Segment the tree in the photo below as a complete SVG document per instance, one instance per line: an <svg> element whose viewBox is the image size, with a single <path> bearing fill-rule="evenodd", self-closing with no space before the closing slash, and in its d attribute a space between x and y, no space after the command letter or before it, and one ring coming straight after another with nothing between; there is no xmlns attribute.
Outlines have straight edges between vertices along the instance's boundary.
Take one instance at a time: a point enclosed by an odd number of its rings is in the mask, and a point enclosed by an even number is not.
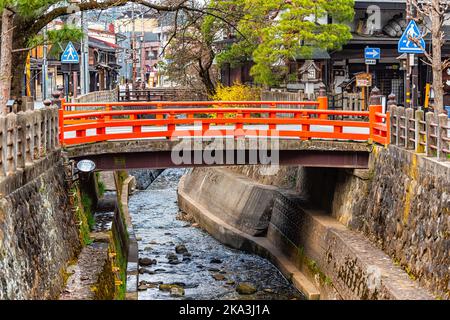
<svg viewBox="0 0 450 320"><path fill-rule="evenodd" d="M7 9L2 11L2 23L1 44L2 46L1 50L0 65L0 107L2 108L1 113L5 115L8 111L6 107L6 104L10 96L11 84L11 74L12 52L12 34L11 30L13 22L13 13Z"/></svg>
<svg viewBox="0 0 450 320"><path fill-rule="evenodd" d="M10 20L13 26L7 30L2 28L2 33L12 33L12 48L8 46L2 48L2 52L5 51L5 60L0 62L4 66L13 65L11 89L11 95L15 98L20 98L22 90L22 78L24 73L27 55L29 50L33 46L37 45L42 37L38 36L43 28L56 19L70 14L72 6L67 4L67 1L61 0L0 0L0 11L4 14L7 12L11 12ZM101 1L83 0L77 4L79 11L84 11L106 9L113 7L123 6L130 2L135 2L150 8L158 12L174 12L186 10L193 10L187 0L179 0L165 1L165 4L160 4L147 0L105 0ZM74 29L66 26L63 30L54 31L54 38L62 40L73 35ZM204 8L193 8L194 11L203 12ZM10 64L8 60L8 51L12 52ZM0 89L3 89L9 85L5 83Z"/></svg>
<svg viewBox="0 0 450 320"><path fill-rule="evenodd" d="M210 97L216 93L216 86L218 75L218 71L214 63L220 48L219 43L223 35L224 29L229 28L235 28L236 21L236 15L225 14L225 10L218 11L217 2L213 1L208 4L207 11L184 12L183 16L180 20L176 14L172 35L164 51L167 62L163 66L164 72L171 81L196 88L202 87Z"/></svg>
<svg viewBox="0 0 450 320"><path fill-rule="evenodd" d="M422 35L424 38L427 34L431 34L432 47L431 52L424 51L424 54L427 61L426 63L432 66L434 98L434 105L435 111L439 113L444 112L444 103L443 99L444 93L444 87L442 74L444 70L450 66L450 59L446 59L442 62L442 47L445 41L445 35L442 29L444 22L450 18L450 1L446 0L409 0L415 11L414 20L418 21L425 29ZM420 46L418 39L413 39Z"/></svg>
<svg viewBox="0 0 450 320"><path fill-rule="evenodd" d="M354 12L354 0L232 0L228 1L222 0L215 1L221 4L227 3L231 11L234 6L243 14L236 27L240 32L236 34L236 41L218 56L218 61L236 63L243 56L251 56L254 63L251 72L256 82L267 85L274 85L287 76L288 70L285 63L301 55L305 57L311 56L314 48L320 48L328 50L340 49L351 38L350 27L345 23L353 20ZM327 23L329 19L333 23Z"/></svg>

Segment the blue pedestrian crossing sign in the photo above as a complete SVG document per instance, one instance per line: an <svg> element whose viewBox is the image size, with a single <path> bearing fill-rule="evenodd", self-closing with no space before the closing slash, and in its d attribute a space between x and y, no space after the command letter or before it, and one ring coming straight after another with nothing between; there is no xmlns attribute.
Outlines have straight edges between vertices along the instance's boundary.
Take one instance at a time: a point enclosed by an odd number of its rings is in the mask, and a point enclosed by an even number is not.
<svg viewBox="0 0 450 320"><path fill-rule="evenodd" d="M366 47L365 50L365 59L380 59L381 53L381 52L380 48L374 48Z"/></svg>
<svg viewBox="0 0 450 320"><path fill-rule="evenodd" d="M419 54L425 52L425 42L421 33L415 21L411 20L405 30L398 43L398 52L403 53L410 53L415 54L413 53Z"/></svg>
<svg viewBox="0 0 450 320"><path fill-rule="evenodd" d="M73 42L69 42L64 52L61 57L61 63L67 63L78 64L79 62L79 56L77 52L77 51L72 43Z"/></svg>

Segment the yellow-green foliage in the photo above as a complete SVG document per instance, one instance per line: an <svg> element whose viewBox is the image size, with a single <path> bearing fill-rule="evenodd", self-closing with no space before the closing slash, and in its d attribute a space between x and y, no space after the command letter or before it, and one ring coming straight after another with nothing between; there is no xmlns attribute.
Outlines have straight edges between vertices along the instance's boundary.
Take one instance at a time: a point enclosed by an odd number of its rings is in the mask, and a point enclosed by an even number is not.
<svg viewBox="0 0 450 320"><path fill-rule="evenodd" d="M100 198L104 196L106 190L106 186L104 182L102 181L99 173L97 171L96 175L96 179L98 188L99 196Z"/></svg>
<svg viewBox="0 0 450 320"><path fill-rule="evenodd" d="M261 98L261 93L259 89L238 83L233 84L235 85L229 87L219 84L216 90L216 94L211 98L215 101L259 101ZM233 105L224 105L216 104L212 106L215 108L245 108L250 106L237 104ZM233 118L237 116L234 114L224 114L224 118ZM212 115L211 118L215 118L218 116Z"/></svg>
<svg viewBox="0 0 450 320"><path fill-rule="evenodd" d="M116 229L114 225L112 231L113 235L113 240L110 244L109 249L109 254L116 253L112 259L112 263L113 267L119 270L114 272L115 276L115 280L118 285L116 285L114 300L124 300L126 292L126 278L127 262L127 258L121 247L120 238Z"/></svg>
<svg viewBox="0 0 450 320"><path fill-rule="evenodd" d="M216 94L211 98L215 101L260 101L261 95L260 89L255 88L239 83L235 83L231 86L226 86L219 84L216 89Z"/></svg>
<svg viewBox="0 0 450 320"><path fill-rule="evenodd" d="M118 171L117 174L118 179L117 192L118 196L120 197L122 193L122 189L124 182L128 177L128 173L125 171Z"/></svg>
<svg viewBox="0 0 450 320"><path fill-rule="evenodd" d="M79 235L83 246L91 244L90 233L91 229L94 225L94 219L91 211L91 207L92 201L85 195L81 196L81 192L77 186L74 186L71 191L73 196L73 206L75 211L77 222L79 226Z"/></svg>

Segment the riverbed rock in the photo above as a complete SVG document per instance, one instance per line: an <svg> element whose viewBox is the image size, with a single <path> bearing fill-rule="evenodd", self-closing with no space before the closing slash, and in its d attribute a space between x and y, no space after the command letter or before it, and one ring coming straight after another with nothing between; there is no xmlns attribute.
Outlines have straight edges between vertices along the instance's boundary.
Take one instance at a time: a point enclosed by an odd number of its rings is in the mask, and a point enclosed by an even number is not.
<svg viewBox="0 0 450 320"><path fill-rule="evenodd" d="M222 281L226 280L226 277L222 274L215 274L211 276L217 281Z"/></svg>
<svg viewBox="0 0 450 320"><path fill-rule="evenodd" d="M221 260L217 258L212 258L214 259L211 259L210 263L213 264L222 264L222 260Z"/></svg>
<svg viewBox="0 0 450 320"><path fill-rule="evenodd" d="M148 289L147 286L148 285L141 285L139 286L138 287L138 291L146 291Z"/></svg>
<svg viewBox="0 0 450 320"><path fill-rule="evenodd" d="M225 284L230 286L235 284L235 281L233 280L229 280L226 282L227 283Z"/></svg>
<svg viewBox="0 0 450 320"><path fill-rule="evenodd" d="M160 284L159 286L159 290L165 292L169 292L171 290L172 286L171 284Z"/></svg>
<svg viewBox="0 0 450 320"><path fill-rule="evenodd" d="M208 271L213 272L220 272L220 269L214 268L208 268Z"/></svg>
<svg viewBox="0 0 450 320"><path fill-rule="evenodd" d="M152 247L148 246L144 248L144 251L151 251L154 249Z"/></svg>
<svg viewBox="0 0 450 320"><path fill-rule="evenodd" d="M176 286L175 286L170 289L170 295L173 297L183 297L185 294L185 290L183 288Z"/></svg>
<svg viewBox="0 0 450 320"><path fill-rule="evenodd" d="M170 292L172 296L183 296L185 292L184 293L184 288L176 284L160 284L159 286L159 290L165 292ZM174 292L174 295L172 295L172 292Z"/></svg>
<svg viewBox="0 0 450 320"><path fill-rule="evenodd" d="M178 256L174 253L168 253L166 256L167 259L169 260L173 260L178 259Z"/></svg>
<svg viewBox="0 0 450 320"><path fill-rule="evenodd" d="M149 275L155 274L155 271L150 270L146 268L140 268L139 270L139 274L143 275L144 274L151 274Z"/></svg>
<svg viewBox="0 0 450 320"><path fill-rule="evenodd" d="M150 266L158 263L157 262L155 259L145 258L140 258L139 261L139 265L144 266Z"/></svg>
<svg viewBox="0 0 450 320"><path fill-rule="evenodd" d="M180 244L175 247L175 252L178 254L184 254L188 253L188 251L185 245L184 244Z"/></svg>
<svg viewBox="0 0 450 320"><path fill-rule="evenodd" d="M252 284L247 282L244 282L237 285L236 290L239 294L244 295L249 295L254 294L257 290Z"/></svg>

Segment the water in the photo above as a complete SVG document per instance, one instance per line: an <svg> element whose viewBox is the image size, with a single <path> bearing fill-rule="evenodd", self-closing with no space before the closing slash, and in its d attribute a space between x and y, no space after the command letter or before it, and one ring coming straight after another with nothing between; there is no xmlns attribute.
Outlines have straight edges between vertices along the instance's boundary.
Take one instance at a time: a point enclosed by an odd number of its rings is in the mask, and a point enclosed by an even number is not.
<svg viewBox="0 0 450 320"><path fill-rule="evenodd" d="M139 300L180 299L217 299L226 300L249 299L303 299L302 295L294 288L270 262L257 256L241 252L224 246L199 228L193 227L187 222L176 220L179 209L177 203L177 188L179 180L185 171L178 169L165 171L151 186L148 190L135 193L130 199L129 206L138 240L140 258L147 258L156 259L157 264L145 268L155 274L141 274L139 280L149 283L151 288L139 292ZM160 291L158 287L159 283L170 284L176 283L185 288L185 296L181 298L173 298L169 292ZM167 255L175 253L175 245L184 244L192 256L186 257L180 254L176 255L181 263L176 265L170 264ZM258 291L252 295L239 295L235 289L237 284L242 282L250 282ZM218 281L213 276L226 278Z"/></svg>

